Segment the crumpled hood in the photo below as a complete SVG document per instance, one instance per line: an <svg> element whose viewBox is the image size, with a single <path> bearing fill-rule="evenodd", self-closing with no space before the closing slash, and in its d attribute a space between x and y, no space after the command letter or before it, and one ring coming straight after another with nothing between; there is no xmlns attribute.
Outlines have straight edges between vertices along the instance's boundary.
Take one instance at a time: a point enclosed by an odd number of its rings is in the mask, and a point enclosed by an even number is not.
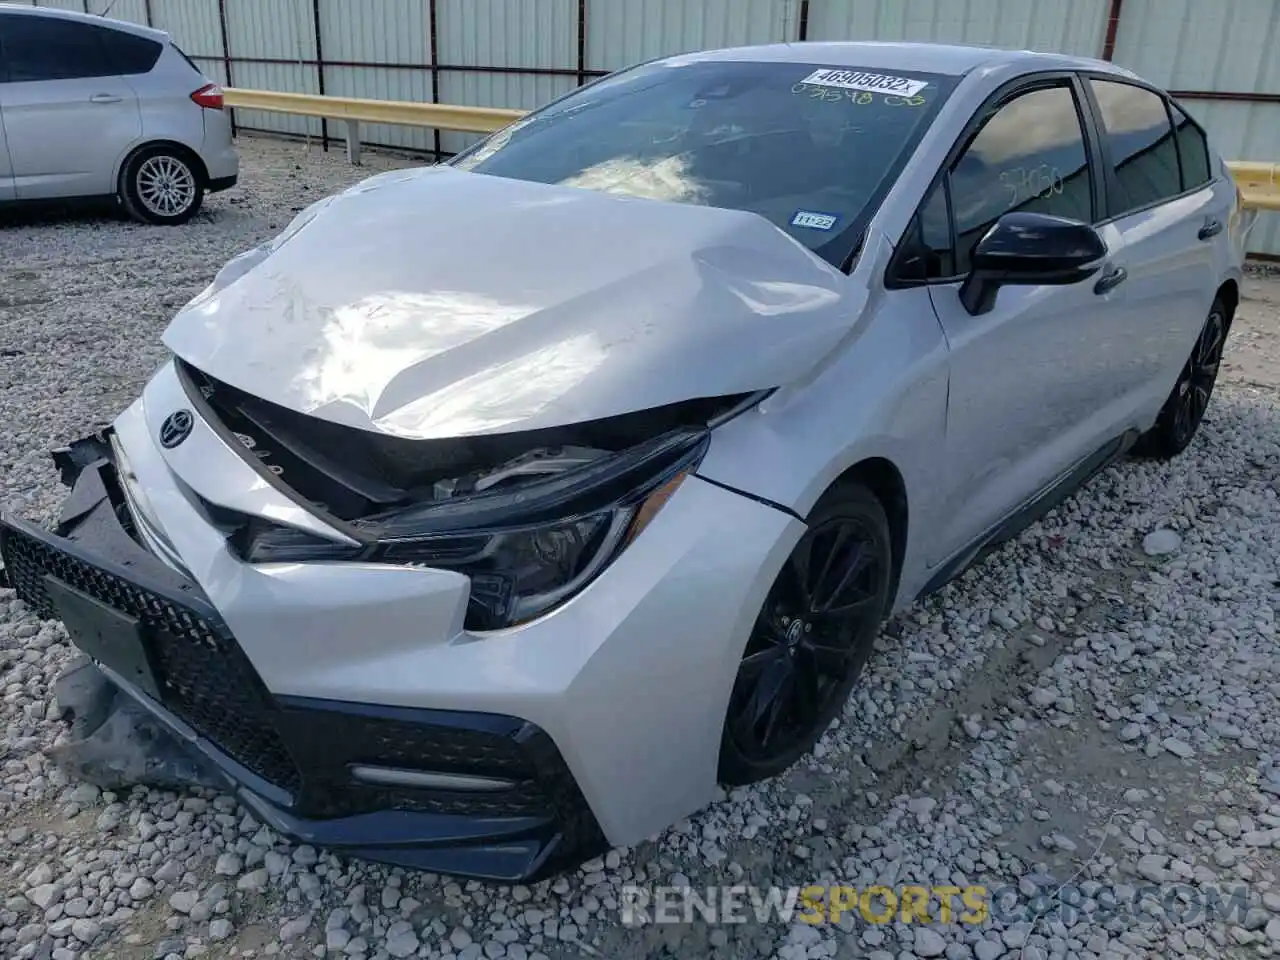
<svg viewBox="0 0 1280 960"><path fill-rule="evenodd" d="M727 395L780 385L803 374L823 357L852 325L858 308L848 302L849 279L757 215L491 177L438 167L381 175L316 206L274 243L231 262L213 284L175 317L163 337L171 351L217 379L299 412L390 435L424 439L540 428L591 420L694 398Z"/></svg>

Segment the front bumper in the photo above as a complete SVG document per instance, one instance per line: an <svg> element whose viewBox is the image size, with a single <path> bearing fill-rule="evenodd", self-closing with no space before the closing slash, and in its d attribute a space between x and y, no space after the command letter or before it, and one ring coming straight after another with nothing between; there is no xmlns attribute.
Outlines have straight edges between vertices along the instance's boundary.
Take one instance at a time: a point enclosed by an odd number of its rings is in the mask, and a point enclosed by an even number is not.
<svg viewBox="0 0 1280 960"><path fill-rule="evenodd" d="M175 604L174 621L207 646L197 671L253 691L254 703L215 698L216 709L188 715L167 696L161 675L153 698L170 724L215 758L263 817L291 835L368 856L459 873L516 879L582 856L600 839L577 813L580 795L608 845L632 846L713 799L723 721L739 660L761 599L804 527L797 518L692 476L685 481L640 536L587 589L551 613L519 627L478 636L463 627L470 581L455 571L362 562L244 563L231 550L210 506L334 535L314 513L250 463L251 456L220 422L195 415L191 434L169 450L156 440L167 416L193 402L170 363L113 425L118 470L92 450L67 470L81 473L65 510L67 524L51 533L4 520L6 556L19 544L43 551L36 572L65 558L110 577L111 590L138 590L146 604ZM351 783L350 760L453 773L537 783L539 823L519 822L531 809L453 813ZM462 731L466 745L440 756L429 751L436 739ZM240 744L228 712L247 719L252 749ZM124 556L89 532L112 521L122 528L108 537ZM108 481L117 473L132 509L121 510ZM321 802L337 790L346 806L330 807ZM400 753L386 753L386 737L404 744ZM115 511L106 510L95 474ZM409 737L398 723L426 731ZM39 597L39 583L19 588Z"/></svg>
<svg viewBox="0 0 1280 960"><path fill-rule="evenodd" d="M606 845L601 830L552 740L534 724L503 715L365 705L269 694L222 618L196 584L150 553L134 538L113 463L106 455L82 468L54 533L9 517L0 517L0 545L6 576L20 597L44 618L62 617L78 645L97 660L112 679L218 767L233 790L267 823L295 839L402 865L501 880L529 880L600 852ZM424 769L468 779L483 789L424 787L395 774ZM371 782L355 773L369 770L393 772Z"/></svg>

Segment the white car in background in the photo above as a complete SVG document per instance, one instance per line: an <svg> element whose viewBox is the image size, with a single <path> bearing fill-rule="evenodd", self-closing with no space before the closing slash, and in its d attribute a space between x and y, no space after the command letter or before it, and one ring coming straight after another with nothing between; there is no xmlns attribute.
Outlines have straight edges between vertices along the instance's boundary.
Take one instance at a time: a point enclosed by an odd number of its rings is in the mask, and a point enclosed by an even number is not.
<svg viewBox="0 0 1280 960"><path fill-rule="evenodd" d="M200 209L205 193L227 189L237 182L239 161L233 147L230 118L224 109L221 88L210 82L165 33L138 25L58 10L0 3L0 202L116 196L129 215L142 222L166 225L185 223Z"/></svg>

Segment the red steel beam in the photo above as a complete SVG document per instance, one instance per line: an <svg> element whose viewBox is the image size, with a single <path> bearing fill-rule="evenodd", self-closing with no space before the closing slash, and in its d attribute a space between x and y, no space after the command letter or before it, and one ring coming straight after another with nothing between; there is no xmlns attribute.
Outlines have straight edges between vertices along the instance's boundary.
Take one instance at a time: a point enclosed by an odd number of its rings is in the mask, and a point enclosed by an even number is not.
<svg viewBox="0 0 1280 960"><path fill-rule="evenodd" d="M1123 0L1111 0L1106 27L1101 59L1110 61L1114 53L1118 29L1122 12Z"/></svg>

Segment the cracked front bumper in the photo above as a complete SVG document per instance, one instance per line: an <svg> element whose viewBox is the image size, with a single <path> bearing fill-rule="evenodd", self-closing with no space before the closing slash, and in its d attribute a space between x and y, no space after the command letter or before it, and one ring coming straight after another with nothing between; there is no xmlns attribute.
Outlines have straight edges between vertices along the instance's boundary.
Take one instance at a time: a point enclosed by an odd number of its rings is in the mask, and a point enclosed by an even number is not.
<svg viewBox="0 0 1280 960"><path fill-rule="evenodd" d="M599 847L633 845L699 809L714 798L723 719L744 644L766 590L803 529L801 520L691 475L635 541L582 593L536 621L480 635L464 628L470 580L455 571L365 562L245 563L229 548L219 509L326 533L317 516L247 462L245 449L198 415L182 444L164 449L157 438L166 417L191 404L170 364L113 424L111 436L61 459L73 486L60 527L48 532L14 519L3 520L3 550L14 584L42 615L113 621L103 636L127 637L134 628L54 586L62 607L46 596L49 572L93 601L139 621L145 655L119 659L115 678L218 764L249 803L284 833L365 856L450 872L510 879L537 875ZM465 778L454 790L423 786L423 773ZM355 776L355 767L377 767L378 783Z"/></svg>
<svg viewBox="0 0 1280 960"><path fill-rule="evenodd" d="M553 742L540 728L517 718L495 714L393 707L271 695L226 625L195 583L154 556L137 541L112 462L105 457L82 468L55 531L47 531L10 517L0 518L0 547L10 585L41 616L62 618L76 644L182 740L208 757L249 807L275 829L298 840L407 866L507 881L532 879L602 851L604 836ZM362 780L358 771L411 771L422 768L442 772L478 789L458 790L417 785L412 776Z"/></svg>

